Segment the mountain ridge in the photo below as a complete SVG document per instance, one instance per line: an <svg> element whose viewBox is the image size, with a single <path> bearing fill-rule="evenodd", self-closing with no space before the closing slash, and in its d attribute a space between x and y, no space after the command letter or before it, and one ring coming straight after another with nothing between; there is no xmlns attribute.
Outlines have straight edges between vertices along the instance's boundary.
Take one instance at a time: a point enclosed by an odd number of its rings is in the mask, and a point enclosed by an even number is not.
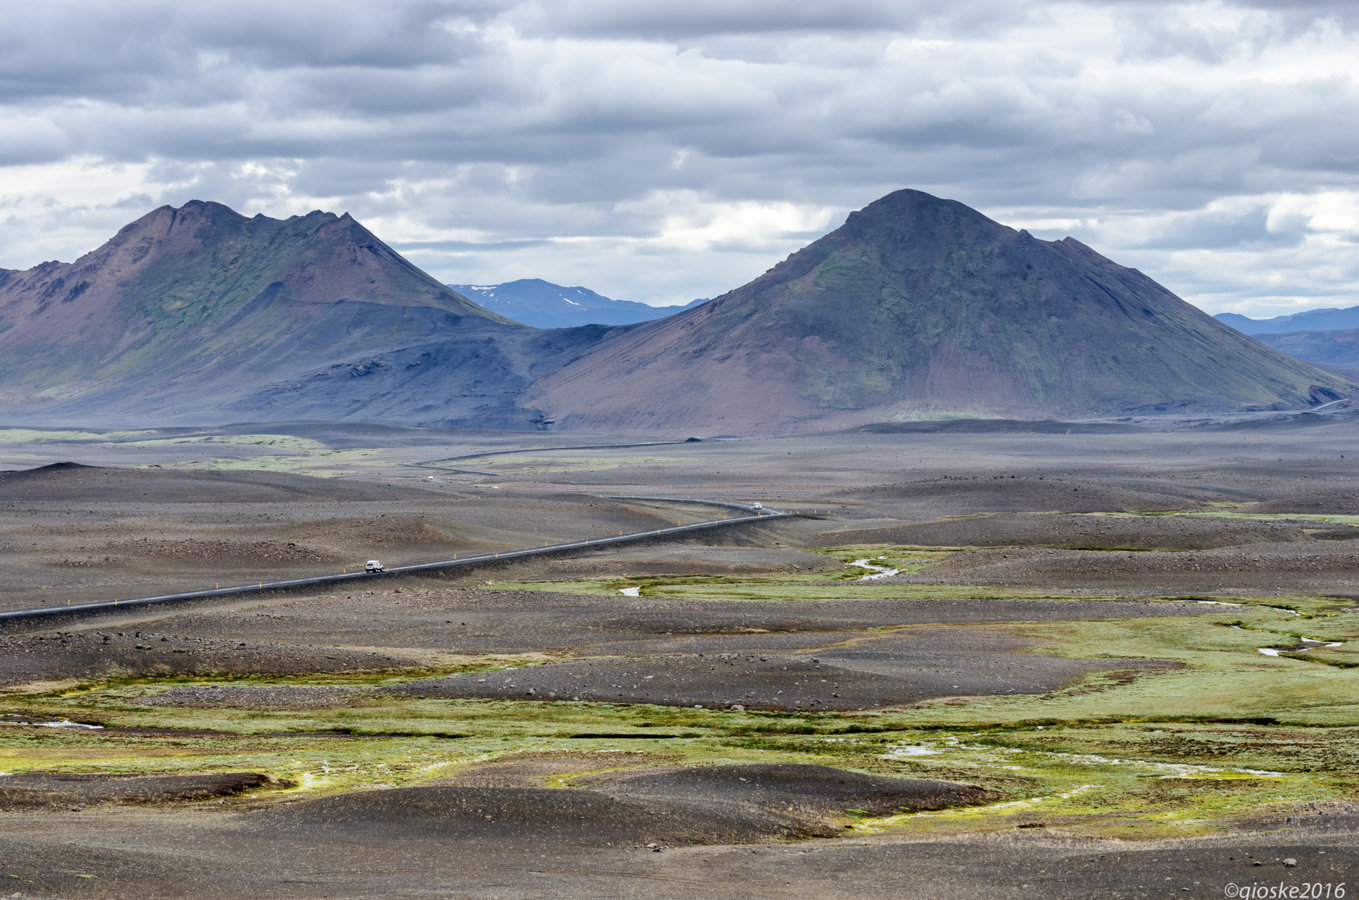
<svg viewBox="0 0 1359 900"><path fill-rule="evenodd" d="M1330 330L1265 333L1252 336L1257 340L1290 356L1321 366L1359 369L1359 329L1335 329Z"/></svg>
<svg viewBox="0 0 1359 900"><path fill-rule="evenodd" d="M1288 355L1317 365L1342 367L1350 369L1359 368L1359 306L1343 308L1322 308L1266 319L1253 319L1233 313L1225 313L1215 316L1221 321Z"/></svg>
<svg viewBox="0 0 1359 900"><path fill-rule="evenodd" d="M222 205L201 201L153 210L74 263L45 263L24 271L0 270L0 398L12 420L123 425L312 419L458 427L748 434L805 432L926 418L1065 418L1194 411L1306 409L1359 391L1349 378L1285 357L1198 311L1143 274L1116 264L1072 238L1048 242L995 222L960 203L905 189L851 214L843 226L791 255L752 282L686 311L640 324L539 329L508 320L424 274L348 216L317 211L283 220L242 216Z"/></svg>
<svg viewBox="0 0 1359 900"><path fill-rule="evenodd" d="M1359 329L1359 306L1342 308L1322 308L1263 319L1257 319L1233 313L1220 313L1215 318L1243 333L1253 335L1349 330Z"/></svg>
<svg viewBox="0 0 1359 900"><path fill-rule="evenodd" d="M497 284L448 284L450 288L470 298L484 307L519 322L540 328L572 327L589 324L616 325L635 324L663 317L705 302L702 298L681 306L655 307L632 301L612 299L582 286L564 286L536 278L528 278Z"/></svg>

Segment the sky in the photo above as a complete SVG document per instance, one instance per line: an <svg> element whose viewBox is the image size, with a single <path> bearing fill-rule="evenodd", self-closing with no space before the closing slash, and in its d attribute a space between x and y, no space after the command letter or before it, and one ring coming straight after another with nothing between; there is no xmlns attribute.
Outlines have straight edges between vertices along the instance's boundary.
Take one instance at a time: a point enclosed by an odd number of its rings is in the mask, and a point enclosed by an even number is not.
<svg viewBox="0 0 1359 900"><path fill-rule="evenodd" d="M277 219L318 209L350 213L388 244L445 283L495 283L531 276L659 306L719 295L756 277L872 201L906 186L959 201L1045 240L1072 235L1115 261L1138 268L1201 309L1262 317L1359 304L1359 8L1352 0L1018 3L1013 0L840 0L795 4L777 0L368 0L49 0L0 4L0 268L25 269L47 260L72 261L155 207L201 198Z"/></svg>

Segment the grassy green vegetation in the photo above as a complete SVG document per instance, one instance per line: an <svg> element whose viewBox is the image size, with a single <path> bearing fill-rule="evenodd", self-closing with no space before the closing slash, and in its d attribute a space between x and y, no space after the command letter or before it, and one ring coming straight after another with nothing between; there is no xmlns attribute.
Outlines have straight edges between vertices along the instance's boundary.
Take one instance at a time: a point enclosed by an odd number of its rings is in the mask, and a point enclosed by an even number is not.
<svg viewBox="0 0 1359 900"><path fill-rule="evenodd" d="M981 585L914 585L861 583L845 580L826 580L812 576L767 579L747 577L661 575L580 580L569 582L495 582L489 589L525 589L614 596L626 588L638 588L639 596L712 601L824 601L854 599L1057 599L1061 600L1106 599L1058 592L1028 591ZM855 578L868 574L861 571Z"/></svg>
<svg viewBox="0 0 1359 900"><path fill-rule="evenodd" d="M257 455L246 458L217 458L187 462L164 464L162 468L191 469L221 471L265 471L325 477L342 475L362 469L367 466L385 465L390 462L379 449L350 449L344 450L310 449L285 443L276 448L267 441L249 441L238 439L230 443L265 446L285 452Z"/></svg>
<svg viewBox="0 0 1359 900"><path fill-rule="evenodd" d="M1213 504L1217 508L1187 511L1151 511L1132 513L1099 513L1093 515L1130 517L1135 516L1209 518L1231 518L1251 520L1301 522L1332 525L1359 525L1359 515L1339 514L1277 513L1252 512L1242 508L1245 504Z"/></svg>
<svg viewBox="0 0 1359 900"><path fill-rule="evenodd" d="M990 626L1027 640L1034 652L1116 663L1052 694L949 698L894 709L839 713L802 713L567 702L414 699L377 690L394 683L447 671L541 664L542 656L467 660L435 670L321 677L218 680L167 678L128 679L0 697L0 713L31 722L40 717L102 724L103 731L0 723L0 771L123 772L262 771L294 784L286 792L313 794L426 783L489 761L543 753L570 755L566 770L541 777L545 785L570 788L576 776L626 765L752 762L810 762L879 774L959 780L997 790L999 802L969 809L852 820L863 832L993 830L1044 826L1093 836L1146 837L1202 834L1251 820L1277 821L1302 805L1352 800L1359 788L1359 701L1351 668L1359 665L1359 616L1347 600L1299 596L1230 599L1232 605L1204 606L1202 615ZM642 584L646 593L719 599L827 599L899 594L903 586L850 584L820 575L820 581L698 578L598 580L553 588L599 593ZM335 704L266 708L148 705L145 699L169 689L203 685L349 688ZM930 556L910 548L837 549L830 555L845 562L884 555L893 566L926 565ZM1340 646L1266 656L1258 648L1293 646L1303 637L1340 642ZM846 565L845 577L864 570Z"/></svg>
<svg viewBox="0 0 1359 900"><path fill-rule="evenodd" d="M860 581L876 571L858 563L915 574L956 551L952 548L924 548L875 545L819 551L841 564L840 570L811 573L781 573L762 576L690 575L631 576L557 581L495 582L493 589L516 589L613 596L625 589L637 589L639 596L722 601L809 601L876 598L881 599L918 599L941 598L999 599L1011 598L1072 599L1070 594L964 585L886 585Z"/></svg>
<svg viewBox="0 0 1359 900"><path fill-rule="evenodd" d="M222 444L266 447L272 450L285 450L301 453L332 452L321 442L293 435L262 433L245 435L207 435L190 438L163 438L136 442L141 445L174 444Z"/></svg>
<svg viewBox="0 0 1359 900"><path fill-rule="evenodd" d="M75 430L48 430L17 428L0 428L0 444L21 443L74 442L122 440L131 437L154 434L154 431L91 432Z"/></svg>
<svg viewBox="0 0 1359 900"><path fill-rule="evenodd" d="M159 467L205 470L269 471L325 477L342 475L391 464L390 454L379 448L332 449L320 441L293 435L272 433L215 435L201 434L168 436L157 430L96 432L10 428L0 430L0 444L93 443L115 442L126 447L164 448L170 446L192 448L203 457L191 461L158 463Z"/></svg>
<svg viewBox="0 0 1359 900"><path fill-rule="evenodd" d="M873 566L897 569L902 572L917 573L932 563L947 557L953 550L949 548L923 548L874 545L870 546L824 550L822 554L843 562L847 566L835 576L841 579L859 579L872 572L859 563L865 562Z"/></svg>
<svg viewBox="0 0 1359 900"><path fill-rule="evenodd" d="M104 731L0 725L0 771L134 772L264 771L297 784L296 790L325 793L361 788L415 784L454 774L468 765L528 752L585 754L581 772L612 768L614 755L658 755L670 762L804 760L809 755L799 750L740 746L739 735L784 731L816 732L812 718L765 713L559 702L424 700L378 693L362 693L348 705L328 709L284 710L147 706L137 701L164 689L192 684L242 684L292 687L313 682L301 679L216 682L175 679L119 682L6 700L1 705L28 721L44 717L105 724ZM346 683L357 688L379 688L391 678L351 679ZM118 729L139 729L131 735Z"/></svg>

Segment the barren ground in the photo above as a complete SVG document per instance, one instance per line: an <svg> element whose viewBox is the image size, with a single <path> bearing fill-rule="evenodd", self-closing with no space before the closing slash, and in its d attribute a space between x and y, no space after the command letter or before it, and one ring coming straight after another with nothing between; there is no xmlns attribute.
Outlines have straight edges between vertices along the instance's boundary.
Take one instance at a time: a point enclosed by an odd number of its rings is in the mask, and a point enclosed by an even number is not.
<svg viewBox="0 0 1359 900"><path fill-rule="evenodd" d="M377 577L345 590L255 597L0 630L0 888L25 896L885 896L1222 897L1225 885L1341 883L1359 871L1354 641L1359 593L1359 476L1352 457L1356 426L1345 420L1286 428L1097 434L858 434L803 438L552 449L561 439L300 427L273 434L0 434L0 609L43 607L344 570L377 555L390 565L654 528L704 516L683 505L617 498L648 496L754 499L801 515L711 537L500 565L451 578ZM851 559L881 556L898 574L856 583ZM1342 645L1269 657L1256 646L1291 646L1306 634Z"/></svg>

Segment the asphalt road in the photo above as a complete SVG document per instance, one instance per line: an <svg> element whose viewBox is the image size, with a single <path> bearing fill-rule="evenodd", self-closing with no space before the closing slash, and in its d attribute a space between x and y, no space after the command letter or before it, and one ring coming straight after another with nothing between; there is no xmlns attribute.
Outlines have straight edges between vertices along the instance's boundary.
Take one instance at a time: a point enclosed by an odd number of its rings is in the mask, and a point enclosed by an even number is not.
<svg viewBox="0 0 1359 900"><path fill-rule="evenodd" d="M0 627L7 623L82 618L110 611L157 605L164 605L215 598L336 585L352 581L391 577L406 574L474 568L507 560L549 555L651 540L661 537L706 531L788 516L788 512L750 504L727 501L656 497L615 497L610 499L694 504L736 510L744 515L613 536L608 536L482 555L391 567L381 574L359 571L274 581L265 581L203 590L64 606L0 612Z"/></svg>

